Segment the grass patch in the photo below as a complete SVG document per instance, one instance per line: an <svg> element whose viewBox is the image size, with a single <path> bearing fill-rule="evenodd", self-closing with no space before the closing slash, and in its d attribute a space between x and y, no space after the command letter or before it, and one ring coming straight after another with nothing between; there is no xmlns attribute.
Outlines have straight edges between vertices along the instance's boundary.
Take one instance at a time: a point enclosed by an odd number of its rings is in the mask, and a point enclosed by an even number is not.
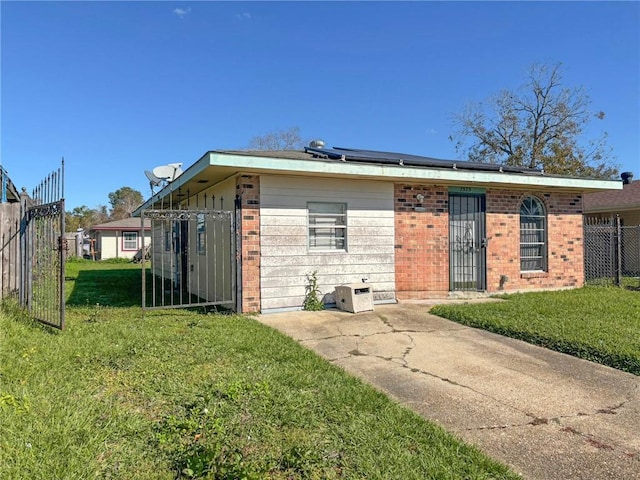
<svg viewBox="0 0 640 480"><path fill-rule="evenodd" d="M483 329L538 345L635 374L640 376L640 290L611 287L585 287L580 289L551 292L542 292L508 295L501 296L506 302L476 304L440 305L431 309L432 313L466 325Z"/></svg>
<svg viewBox="0 0 640 480"><path fill-rule="evenodd" d="M67 307L94 305L99 305L115 307L141 306L141 298L140 294L142 285L140 264L136 264L129 262L102 261L98 262L80 259L66 263L66 284L67 302Z"/></svg>
<svg viewBox="0 0 640 480"><path fill-rule="evenodd" d="M509 479L518 477L499 464L327 362L276 331L244 316L203 314L185 311L154 311L143 314L139 305L139 266L72 263L68 271L67 330L60 332L40 326L14 312L0 312L0 478L25 479L68 478L174 479L178 478L245 479L398 479Z"/></svg>

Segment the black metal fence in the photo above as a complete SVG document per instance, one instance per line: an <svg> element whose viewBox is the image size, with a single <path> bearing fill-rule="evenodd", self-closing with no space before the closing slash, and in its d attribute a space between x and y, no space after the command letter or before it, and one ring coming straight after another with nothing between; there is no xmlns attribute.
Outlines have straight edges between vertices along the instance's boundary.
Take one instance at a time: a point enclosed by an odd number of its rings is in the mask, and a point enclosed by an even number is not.
<svg viewBox="0 0 640 480"><path fill-rule="evenodd" d="M236 298L236 268L235 219L234 212L228 211L193 210L146 210L142 212L141 226L147 218L151 226L151 234L150 263L145 255L141 257L142 273L142 309L174 308L220 306L235 308Z"/></svg>
<svg viewBox="0 0 640 480"><path fill-rule="evenodd" d="M585 282L593 284L611 284L621 286L625 277L640 278L640 226L622 226L619 217L613 217L604 219L596 218L586 218L584 225L584 254Z"/></svg>
<svg viewBox="0 0 640 480"><path fill-rule="evenodd" d="M33 191L31 196L23 189L18 201L10 201L0 203L0 298L15 297L32 318L60 329L64 329L65 319L65 305L64 276L66 252L64 198L64 160L59 168L48 175Z"/></svg>
<svg viewBox="0 0 640 480"><path fill-rule="evenodd" d="M33 318L43 323L62 329L65 323L65 302L64 279L66 252L64 199L64 160L60 168L49 175L35 188L29 202L22 198L21 255L20 301L22 306L27 309Z"/></svg>

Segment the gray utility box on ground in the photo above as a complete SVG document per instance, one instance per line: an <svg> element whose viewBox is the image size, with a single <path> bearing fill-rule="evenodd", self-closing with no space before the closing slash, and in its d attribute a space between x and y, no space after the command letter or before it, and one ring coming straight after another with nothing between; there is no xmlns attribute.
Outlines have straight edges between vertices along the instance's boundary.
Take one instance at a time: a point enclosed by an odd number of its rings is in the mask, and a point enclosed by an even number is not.
<svg viewBox="0 0 640 480"><path fill-rule="evenodd" d="M339 309L355 313L373 310L373 300L372 289L370 285L365 283L355 283L335 287L336 304Z"/></svg>

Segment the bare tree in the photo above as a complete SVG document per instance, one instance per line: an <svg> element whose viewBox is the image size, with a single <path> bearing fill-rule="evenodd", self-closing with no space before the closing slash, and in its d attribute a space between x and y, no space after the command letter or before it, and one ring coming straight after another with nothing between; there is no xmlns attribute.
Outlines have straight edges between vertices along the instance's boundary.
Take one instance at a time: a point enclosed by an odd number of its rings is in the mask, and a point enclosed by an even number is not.
<svg viewBox="0 0 640 480"><path fill-rule="evenodd" d="M110 216L112 220L122 219L131 217L132 212L145 201L144 200L142 194L137 190L124 186L108 195L111 208Z"/></svg>
<svg viewBox="0 0 640 480"><path fill-rule="evenodd" d="M292 127L288 129L282 130L272 131L260 136L256 136L251 139L247 148L250 150L295 150L302 149L307 143L301 138L299 127Z"/></svg>
<svg viewBox="0 0 640 480"><path fill-rule="evenodd" d="M461 113L453 116L457 129L450 138L456 142L456 150L466 154L471 161L502 164L542 169L547 173L605 178L614 178L618 171L611 156L611 150L606 144L606 133L599 139L581 143L584 128L593 118L604 119L604 112L590 112L591 101L583 87L568 88L562 84L561 63L553 66L535 65L531 67L528 79L517 91L504 90L482 103L471 104Z"/></svg>

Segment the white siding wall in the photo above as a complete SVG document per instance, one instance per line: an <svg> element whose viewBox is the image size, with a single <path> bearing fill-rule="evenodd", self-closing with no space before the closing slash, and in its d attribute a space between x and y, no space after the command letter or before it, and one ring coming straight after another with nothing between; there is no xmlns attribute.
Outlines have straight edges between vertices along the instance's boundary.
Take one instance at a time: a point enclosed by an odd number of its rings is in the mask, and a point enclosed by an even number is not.
<svg viewBox="0 0 640 480"><path fill-rule="evenodd" d="M112 258L126 258L131 259L136 254L138 249L141 248L142 242L139 232L137 238L137 250L129 250L123 251L123 231L116 231L104 230L100 232L100 238L99 245L95 245L100 252L100 259L104 260ZM147 233L145 240L145 245L148 245L151 240L150 234Z"/></svg>
<svg viewBox="0 0 640 480"><path fill-rule="evenodd" d="M230 251L228 242L223 242L222 237L228 238L231 234L228 227L212 221L206 223L207 239L206 252L203 256L197 252L197 226L195 220L189 225L188 236L189 249L188 253L189 291L209 301L213 301L230 298L235 275L230 266L230 259L234 254ZM154 273L165 278L175 280L182 273L181 255L177 254L172 240L174 224L168 220L164 225L159 221L153 221L152 226L152 261ZM217 210L233 211L235 198L235 176L183 201L174 208L189 210ZM165 243L165 231L168 231L168 238L171 243L167 250Z"/></svg>
<svg viewBox="0 0 640 480"><path fill-rule="evenodd" d="M204 255L197 253L197 232L195 223L191 225L189 233L189 267L191 270L189 291L209 301L214 301L231 298L234 279L229 260L234 257L234 253L230 249L231 245L228 240L232 234L228 225L209 221L206 224L207 240L206 251ZM196 210L234 211L236 177L233 177L214 186L199 194L197 199L193 197L181 207Z"/></svg>
<svg viewBox="0 0 640 480"><path fill-rule="evenodd" d="M170 222L151 221L151 261L153 273L163 278L174 280L177 270L176 263L176 256L173 252L172 239L172 228ZM166 239L171 243L167 252L165 245ZM165 235L165 232L168 232L168 239ZM144 245L149 245L146 241Z"/></svg>
<svg viewBox="0 0 640 480"><path fill-rule="evenodd" d="M117 231L100 231L100 245L95 247L100 250L100 259L104 259L117 258L118 252L118 240L119 240Z"/></svg>
<svg viewBox="0 0 640 480"><path fill-rule="evenodd" d="M261 306L263 311L280 308L301 307L304 302L306 275L316 270L325 303L335 303L334 288L338 285L361 282L364 277L372 286L375 300L395 300L393 184L389 183L359 180L329 179L316 179L301 177L260 176L261 208L260 214L261 232ZM307 202L339 202L347 204L347 252L318 252L308 250Z"/></svg>

